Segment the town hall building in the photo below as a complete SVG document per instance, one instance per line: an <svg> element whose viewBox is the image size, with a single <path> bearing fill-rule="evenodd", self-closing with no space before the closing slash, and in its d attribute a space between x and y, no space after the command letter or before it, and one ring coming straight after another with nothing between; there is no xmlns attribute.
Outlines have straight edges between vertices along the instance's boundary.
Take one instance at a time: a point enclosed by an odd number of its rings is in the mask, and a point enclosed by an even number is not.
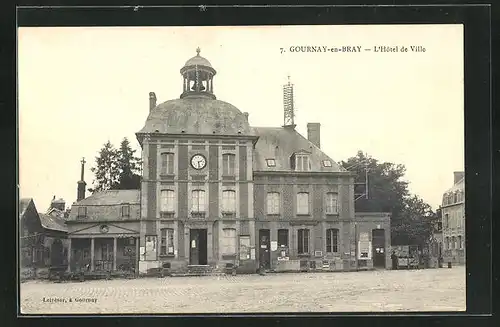
<svg viewBox="0 0 500 327"><path fill-rule="evenodd" d="M156 93L149 93L150 111L143 128L135 134L142 149L142 177L140 190L111 190L97 193L85 198L85 184L82 171L77 200L73 205L67 222L68 228L70 270L85 266L92 270L109 270L132 269L141 273L167 266L173 271L185 271L190 267L204 266L218 271L232 265L240 272L255 272L260 268L268 270L352 270L390 267L390 215L386 213L354 213L354 174L346 170L321 150L320 123L309 123L307 138L297 132L289 102L293 100L293 88L290 84L284 87L285 106L284 125L277 127L255 127L250 125L249 114L217 98L214 92L214 78L217 72L197 48L197 55L187 61L180 71L182 78L180 98L157 104Z"/></svg>

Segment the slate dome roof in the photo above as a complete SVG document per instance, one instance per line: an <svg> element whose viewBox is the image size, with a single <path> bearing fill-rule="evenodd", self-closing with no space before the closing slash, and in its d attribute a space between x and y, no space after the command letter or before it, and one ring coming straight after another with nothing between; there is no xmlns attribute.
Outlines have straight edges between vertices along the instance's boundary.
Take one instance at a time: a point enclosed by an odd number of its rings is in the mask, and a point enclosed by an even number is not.
<svg viewBox="0 0 500 327"><path fill-rule="evenodd" d="M185 64L184 67L191 66L199 65L202 66L206 66L212 68L213 68L210 62L205 58L201 56L197 55L188 60Z"/></svg>
<svg viewBox="0 0 500 327"><path fill-rule="evenodd" d="M199 97L189 97L167 101L156 106L150 113L143 128L138 133L188 134L214 135L253 135L253 132L249 125L247 116L234 106L226 102L201 96Z"/></svg>

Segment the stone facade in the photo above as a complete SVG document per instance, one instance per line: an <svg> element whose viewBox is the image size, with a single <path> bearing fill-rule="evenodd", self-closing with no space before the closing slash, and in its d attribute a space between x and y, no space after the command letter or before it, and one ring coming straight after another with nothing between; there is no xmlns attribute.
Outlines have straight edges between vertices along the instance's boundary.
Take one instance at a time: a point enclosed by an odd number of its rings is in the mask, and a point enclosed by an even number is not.
<svg viewBox="0 0 500 327"><path fill-rule="evenodd" d="M454 172L454 185L443 194L443 200L441 208L442 220L443 259L445 263L450 262L454 264L465 264L466 260L465 233L466 228L465 225L465 181L463 172Z"/></svg>

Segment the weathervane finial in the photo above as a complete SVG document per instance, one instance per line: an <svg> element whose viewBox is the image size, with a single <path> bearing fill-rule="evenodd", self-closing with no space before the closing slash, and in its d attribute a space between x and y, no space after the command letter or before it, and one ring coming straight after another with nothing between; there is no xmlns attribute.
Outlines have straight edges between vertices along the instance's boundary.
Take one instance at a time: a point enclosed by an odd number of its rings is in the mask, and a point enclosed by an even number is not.
<svg viewBox="0 0 500 327"><path fill-rule="evenodd" d="M197 56L199 56L201 50L200 47L197 47L196 52L197 52Z"/></svg>

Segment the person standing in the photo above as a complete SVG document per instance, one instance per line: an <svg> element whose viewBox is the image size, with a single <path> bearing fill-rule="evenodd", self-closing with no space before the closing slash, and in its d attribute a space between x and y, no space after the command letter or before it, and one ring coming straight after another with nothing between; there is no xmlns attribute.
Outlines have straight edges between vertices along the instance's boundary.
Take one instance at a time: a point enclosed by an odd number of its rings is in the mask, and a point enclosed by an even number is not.
<svg viewBox="0 0 500 327"><path fill-rule="evenodd" d="M392 270L397 270L398 268L398 257L395 253L395 251L393 251L391 255L392 266Z"/></svg>

